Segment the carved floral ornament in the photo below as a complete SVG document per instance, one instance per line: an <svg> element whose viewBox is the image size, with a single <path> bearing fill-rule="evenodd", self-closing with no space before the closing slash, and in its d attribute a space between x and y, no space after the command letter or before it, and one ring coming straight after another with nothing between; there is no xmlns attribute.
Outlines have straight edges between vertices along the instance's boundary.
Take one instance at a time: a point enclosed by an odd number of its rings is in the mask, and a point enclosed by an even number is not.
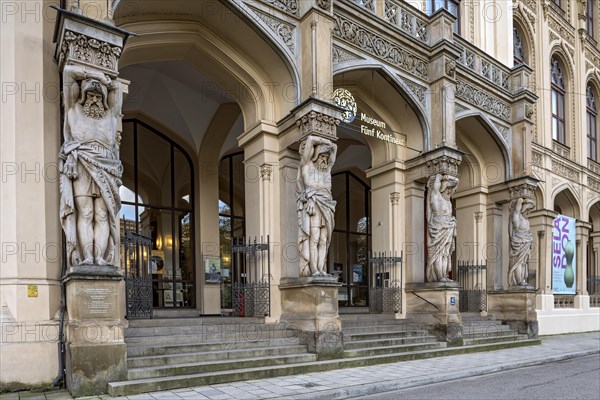
<svg viewBox="0 0 600 400"><path fill-rule="evenodd" d="M535 199L535 193L536 185L528 183L523 184L512 187L509 188L509 191L511 199L526 198Z"/></svg>
<svg viewBox="0 0 600 400"><path fill-rule="evenodd" d="M299 10L299 1L297 0L262 0L282 10L294 15L297 15Z"/></svg>
<svg viewBox="0 0 600 400"><path fill-rule="evenodd" d="M401 198L401 194L398 192L394 192L390 194L390 200L391 204L395 206L399 205L399 203Z"/></svg>
<svg viewBox="0 0 600 400"><path fill-rule="evenodd" d="M428 162L426 166L428 170L429 175L444 174L452 175L458 178L459 174L458 169L461 162L460 160L452 157L446 156L442 156Z"/></svg>
<svg viewBox="0 0 600 400"><path fill-rule="evenodd" d="M315 133L330 136L336 136L336 128L341 121L333 117L314 111L310 111L309 113L304 115L296 121L296 124L300 129L303 134L308 134Z"/></svg>
<svg viewBox="0 0 600 400"><path fill-rule="evenodd" d="M122 51L120 47L80 34L75 33L71 31L66 31L63 40L59 62L62 65L68 59L72 59L76 60L110 70L116 72L117 68L117 63Z"/></svg>
<svg viewBox="0 0 600 400"><path fill-rule="evenodd" d="M260 166L260 173L262 180L266 181L270 181L272 176L273 166L269 164L264 164Z"/></svg>

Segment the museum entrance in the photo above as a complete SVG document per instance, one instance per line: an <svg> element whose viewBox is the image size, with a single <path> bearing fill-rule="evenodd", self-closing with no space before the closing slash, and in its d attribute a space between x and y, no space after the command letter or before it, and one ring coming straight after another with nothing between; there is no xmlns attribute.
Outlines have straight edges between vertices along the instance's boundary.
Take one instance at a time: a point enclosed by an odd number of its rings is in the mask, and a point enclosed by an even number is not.
<svg viewBox="0 0 600 400"><path fill-rule="evenodd" d="M342 285L339 290L338 299L340 307L368 307L369 274L368 265L368 257L371 247L370 216L369 210L370 196L370 187L354 174L348 171L332 174L332 188L333 196L337 203L335 214L335 228L332 235L332 241L328 255L329 272L335 276Z"/></svg>
<svg viewBox="0 0 600 400"><path fill-rule="evenodd" d="M120 154L124 168L123 185L120 189L122 207L119 213L122 237L132 234L147 240L150 245L139 251L122 252L122 267L127 266L129 271L143 271L152 281L152 304L154 308L195 308L194 232L193 191L194 174L191 160L184 149L160 131L137 119L124 119Z"/></svg>

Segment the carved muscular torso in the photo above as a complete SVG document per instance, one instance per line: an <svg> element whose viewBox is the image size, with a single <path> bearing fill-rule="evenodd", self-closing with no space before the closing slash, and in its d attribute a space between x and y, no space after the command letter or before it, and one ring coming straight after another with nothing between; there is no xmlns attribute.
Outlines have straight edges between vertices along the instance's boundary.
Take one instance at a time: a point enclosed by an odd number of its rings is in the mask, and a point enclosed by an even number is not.
<svg viewBox="0 0 600 400"><path fill-rule="evenodd" d="M331 193L331 180L328 169L323 171L318 168L314 162L310 162L302 167L302 174L306 190L314 189L315 190L326 189Z"/></svg>
<svg viewBox="0 0 600 400"><path fill-rule="evenodd" d="M116 139L115 136L117 120L112 114L110 110L106 111L103 117L99 119L90 118L86 116L81 105L77 103L70 108L67 117L67 121L71 136L76 141L81 143L94 140L101 143L109 149L114 149Z"/></svg>

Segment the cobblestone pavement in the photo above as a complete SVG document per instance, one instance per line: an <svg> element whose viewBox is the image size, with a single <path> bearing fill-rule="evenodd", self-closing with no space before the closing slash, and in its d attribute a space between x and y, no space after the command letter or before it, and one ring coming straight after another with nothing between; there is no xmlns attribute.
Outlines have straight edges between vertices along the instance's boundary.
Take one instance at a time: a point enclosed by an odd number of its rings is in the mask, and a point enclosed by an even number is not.
<svg viewBox="0 0 600 400"><path fill-rule="evenodd" d="M119 398L132 400L177 399L206 399L215 400L238 399L340 399L361 396L456 379L474 376L593 354L600 354L600 332L542 337L542 344L538 346L516 348L469 354L385 364L290 376L212 385L149 393ZM43 393L23 392L0 395L0 400L60 400L73 398L65 391L52 391ZM84 399L114 399L107 395L89 397Z"/></svg>

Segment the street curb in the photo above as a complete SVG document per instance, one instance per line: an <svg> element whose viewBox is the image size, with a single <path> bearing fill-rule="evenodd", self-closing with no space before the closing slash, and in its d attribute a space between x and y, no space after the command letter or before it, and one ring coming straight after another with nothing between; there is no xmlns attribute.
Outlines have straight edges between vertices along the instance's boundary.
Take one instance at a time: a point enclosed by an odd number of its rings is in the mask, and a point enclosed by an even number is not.
<svg viewBox="0 0 600 400"><path fill-rule="evenodd" d="M573 353L550 356L522 361L518 361L491 366L474 368L463 370L453 373L448 373L441 376L436 376L418 377L357 385L352 387L319 391L292 396L284 396L288 399L301 400L309 398L312 400L327 400L344 399L377 394L419 386L484 375L526 367L538 365L549 362L556 362L589 355L600 354L600 350L587 350Z"/></svg>

